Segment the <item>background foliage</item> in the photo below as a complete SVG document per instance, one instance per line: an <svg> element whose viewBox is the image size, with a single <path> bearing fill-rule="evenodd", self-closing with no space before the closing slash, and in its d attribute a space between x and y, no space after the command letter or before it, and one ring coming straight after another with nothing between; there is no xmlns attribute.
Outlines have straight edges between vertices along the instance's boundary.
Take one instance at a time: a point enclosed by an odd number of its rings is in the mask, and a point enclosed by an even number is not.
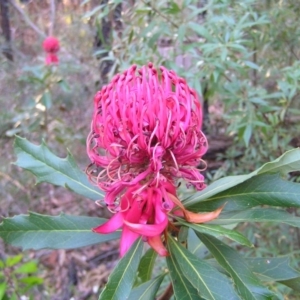
<svg viewBox="0 0 300 300"><path fill-rule="evenodd" d="M116 71L121 71L134 63L141 65L151 61L157 66L161 64L173 69L182 76L202 95L205 112L205 132L208 136L211 149L206 158L209 166L206 176L208 181L215 180L226 175L248 174L266 162L275 159L288 149L299 145L299 87L300 29L298 22L300 7L297 0L277 1L184 0L178 1L99 1L79 1L28 1L9 1L11 32L10 44L14 61L10 61L5 55L0 56L0 105L0 136L1 140L0 171L1 216L7 216L25 212L29 209L42 213L57 214L63 211L70 213L103 216L103 211L90 204L83 197L72 195L72 199L60 188L54 188L44 184L35 187L34 178L9 163L16 160L11 152L14 133L36 142L44 138L55 152L64 158L68 147L83 171L88 162L85 152L85 138L89 129L92 107L92 96ZM270 224L244 223L238 227L256 247L248 249L232 244L249 257L270 257L292 253L291 265L299 268L299 257L300 233L298 228L292 228L282 224L275 227L270 232ZM57 68L45 68L41 44L44 37L52 31L60 39L62 48L59 54L60 63ZM283 292L288 299L297 299L297 295L281 285L273 285L271 289ZM14 250L6 247L1 250L1 256L14 255ZM4 33L0 38L2 53L7 47ZM299 181L297 171L288 175L291 180ZM295 208L287 211L295 215L299 213ZM52 4L56 4L54 18Z"/></svg>

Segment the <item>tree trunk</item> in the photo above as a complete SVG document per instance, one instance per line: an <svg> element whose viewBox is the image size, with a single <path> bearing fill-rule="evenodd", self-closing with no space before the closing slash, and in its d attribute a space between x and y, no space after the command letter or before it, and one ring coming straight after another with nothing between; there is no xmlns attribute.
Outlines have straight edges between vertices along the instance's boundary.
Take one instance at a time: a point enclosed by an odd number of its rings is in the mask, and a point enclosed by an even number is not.
<svg viewBox="0 0 300 300"><path fill-rule="evenodd" d="M4 55L8 60L13 61L13 56L11 46L11 35L10 28L9 9L9 0L0 0L0 4L1 22L1 26L2 30L6 43L6 45L4 46L2 51Z"/></svg>
<svg viewBox="0 0 300 300"><path fill-rule="evenodd" d="M114 10L107 16L102 18L101 21L97 25L97 32L95 38L94 43L96 50L106 50L97 57L101 60L100 65L100 69L101 83L105 85L108 81L108 76L112 66L114 62L108 59L106 61L101 59L107 57L112 46L112 30L115 30L121 33L122 27L121 15L122 11L122 3L119 3ZM100 4L104 4L108 5L108 0L102 0Z"/></svg>

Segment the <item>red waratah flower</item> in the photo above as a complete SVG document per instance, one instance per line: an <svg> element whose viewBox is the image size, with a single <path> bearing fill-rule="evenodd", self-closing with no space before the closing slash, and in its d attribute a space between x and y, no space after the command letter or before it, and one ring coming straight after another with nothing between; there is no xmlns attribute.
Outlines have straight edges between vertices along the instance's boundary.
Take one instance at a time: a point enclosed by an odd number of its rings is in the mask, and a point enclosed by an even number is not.
<svg viewBox="0 0 300 300"><path fill-rule="evenodd" d="M209 221L217 217L220 213L222 208L210 213L198 214L187 211L181 203L176 194L177 179L185 179L188 185L192 185L198 190L202 190L205 186L203 176L197 168L202 161L202 157L207 150L207 140L201 130L202 122L202 109L196 92L187 86L186 81L162 66L158 72L150 63L138 70L134 65L122 74L117 74L108 85L103 87L96 95L94 99L94 112L90 133L87 139L87 152L92 162L86 171L89 176L106 194L103 201L111 212L116 213L109 221L92 230L99 233L110 233L122 227L121 248L121 256L125 253L136 239L141 236L162 256L167 255L161 236L169 224L169 218L172 214L183 217L190 222L201 223Z"/></svg>
<svg viewBox="0 0 300 300"><path fill-rule="evenodd" d="M56 54L59 51L60 47L58 39L54 37L50 36L46 38L43 43L43 48L46 53L47 53L46 57L45 62L46 65L57 64L58 62L58 58Z"/></svg>

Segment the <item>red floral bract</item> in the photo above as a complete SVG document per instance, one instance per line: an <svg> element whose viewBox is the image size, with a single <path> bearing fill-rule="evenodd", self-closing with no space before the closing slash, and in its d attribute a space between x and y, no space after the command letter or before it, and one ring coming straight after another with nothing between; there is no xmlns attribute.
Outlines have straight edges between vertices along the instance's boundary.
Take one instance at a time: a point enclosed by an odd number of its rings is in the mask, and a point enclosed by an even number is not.
<svg viewBox="0 0 300 300"><path fill-rule="evenodd" d="M205 186L203 176L197 168L202 161L202 157L207 150L207 140L201 130L202 122L202 109L196 92L187 85L184 79L163 67L157 70L150 64L139 69L134 65L122 74L117 74L108 85L103 87L96 95L94 99L94 113L90 133L87 139L87 152L92 162L86 171L90 178L101 189L106 192L103 202L115 215L106 223L94 229L95 232L108 233L122 227L123 231L121 241L121 256L125 253L138 236L142 236L160 255L168 255L160 237L168 225L168 214L173 210L175 214L187 217L193 214L184 209L176 195L177 179L185 179L188 184L201 191ZM220 213L220 209L212 213L214 218ZM192 216L192 221L197 222L197 217Z"/></svg>
<svg viewBox="0 0 300 300"><path fill-rule="evenodd" d="M51 53L55 53L59 51L60 47L59 42L57 38L52 36L48 36L43 42L43 48L45 52Z"/></svg>
<svg viewBox="0 0 300 300"><path fill-rule="evenodd" d="M50 36L46 38L43 43L43 48L46 53L47 53L45 61L46 66L47 65L56 64L59 62L56 54L59 50L60 49L60 45L58 39L54 37Z"/></svg>

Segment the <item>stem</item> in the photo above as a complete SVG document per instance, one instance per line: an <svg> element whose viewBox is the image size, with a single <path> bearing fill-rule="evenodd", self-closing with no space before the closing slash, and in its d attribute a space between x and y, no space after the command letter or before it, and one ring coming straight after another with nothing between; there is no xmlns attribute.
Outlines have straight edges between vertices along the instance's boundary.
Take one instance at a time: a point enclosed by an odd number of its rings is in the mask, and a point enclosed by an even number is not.
<svg viewBox="0 0 300 300"><path fill-rule="evenodd" d="M16 0L10 0L10 1L12 5L21 15L26 23L37 33L42 37L45 38L46 36L46 34L35 25L31 20L25 13L23 9L14 1Z"/></svg>
<svg viewBox="0 0 300 300"><path fill-rule="evenodd" d="M9 0L1 0L0 3L1 22L1 26L6 43L5 47L2 52L6 57L8 60L13 61L13 57L11 45L11 32L10 27L9 8Z"/></svg>
<svg viewBox="0 0 300 300"><path fill-rule="evenodd" d="M45 140L47 140L48 134L48 114L47 110L48 110L45 106L44 117L44 124L45 128L46 136Z"/></svg>
<svg viewBox="0 0 300 300"><path fill-rule="evenodd" d="M153 6L152 5L150 2L148 3L143 0L141 1L146 5L147 5L156 13L167 21L171 24L176 28L179 28L179 26L165 15L163 14Z"/></svg>
<svg viewBox="0 0 300 300"><path fill-rule="evenodd" d="M258 69L253 69L253 86L257 86L258 77L257 70ZM253 63L256 64L257 64L257 48L255 44L254 48L253 57Z"/></svg>
<svg viewBox="0 0 300 300"><path fill-rule="evenodd" d="M168 300L172 297L173 293L173 287L172 283L170 283L166 290L164 292L157 300Z"/></svg>
<svg viewBox="0 0 300 300"><path fill-rule="evenodd" d="M50 3L50 9L51 13L50 18L50 22L49 35L51 36L53 35L53 31L55 20L55 8L56 8L55 4L55 0L51 0Z"/></svg>

